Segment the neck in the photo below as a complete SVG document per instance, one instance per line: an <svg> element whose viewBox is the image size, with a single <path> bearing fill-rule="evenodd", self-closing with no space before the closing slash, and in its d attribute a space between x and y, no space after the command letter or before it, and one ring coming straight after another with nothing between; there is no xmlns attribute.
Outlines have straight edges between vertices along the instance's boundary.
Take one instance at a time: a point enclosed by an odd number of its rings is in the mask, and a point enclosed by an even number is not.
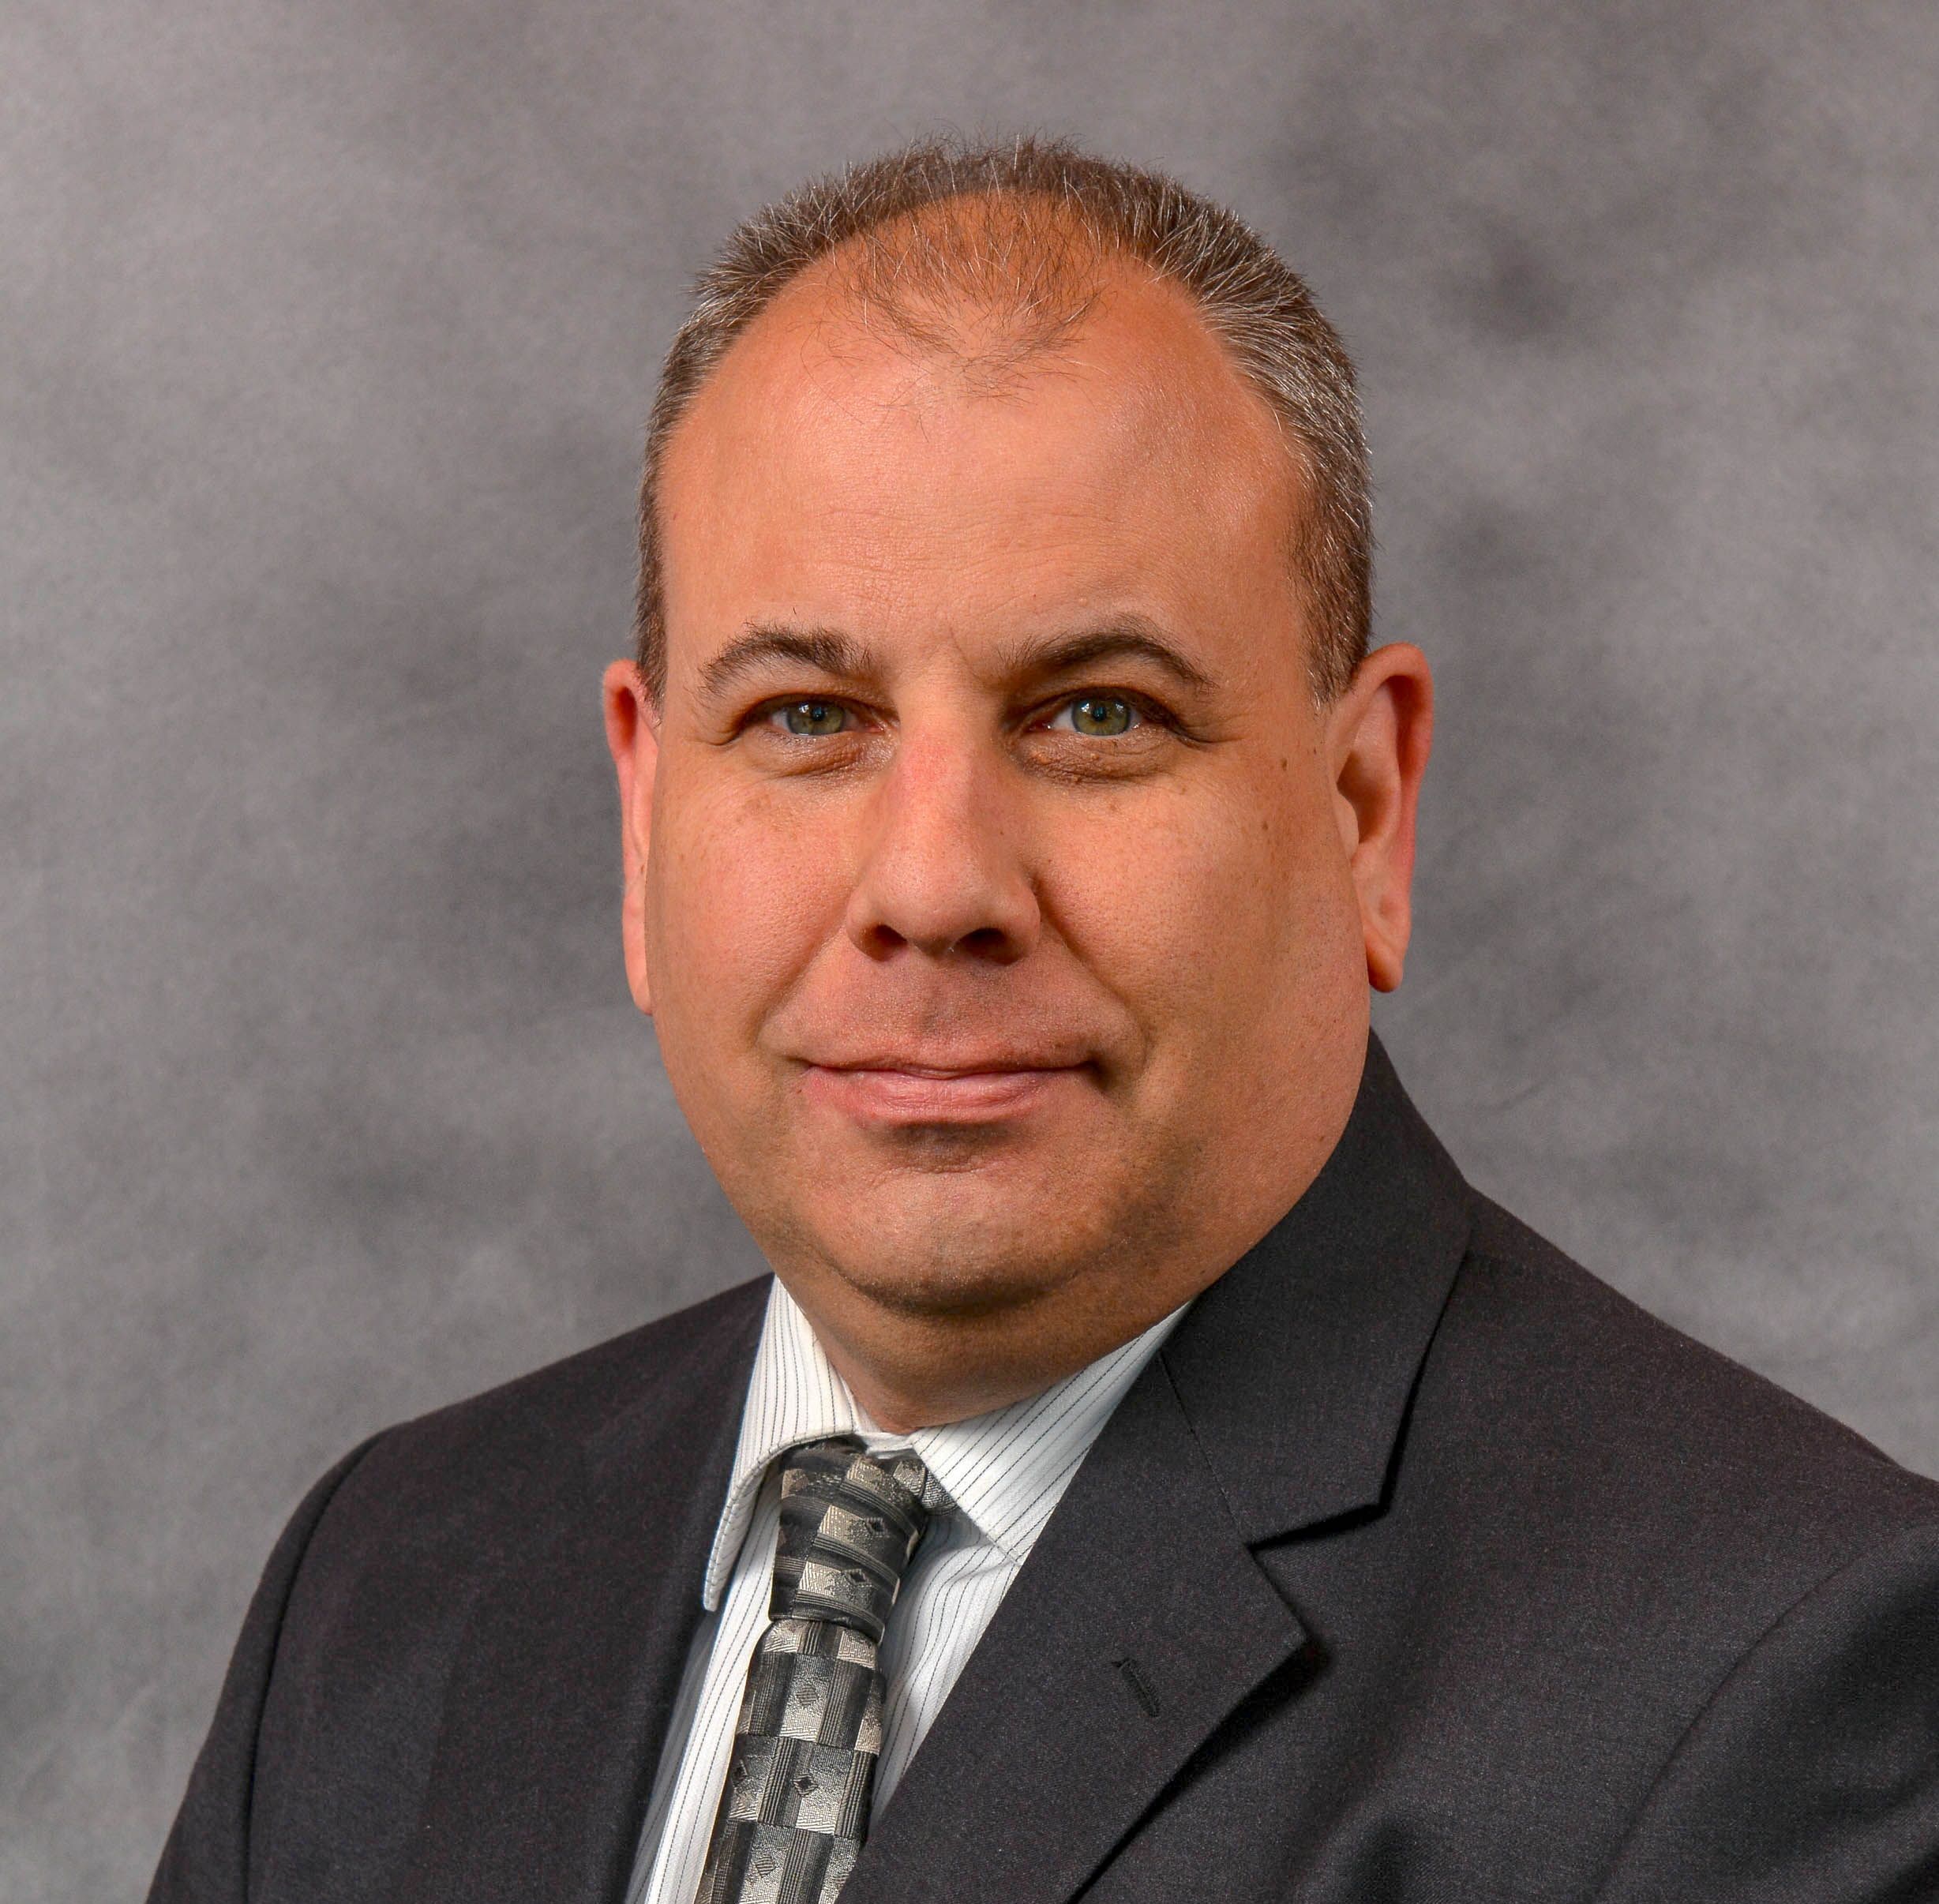
<svg viewBox="0 0 1939 1904"><path fill-rule="evenodd" d="M849 1328L847 1316L831 1314L831 1306L801 1302L822 1347L862 1411L879 1428L899 1434L983 1415L1033 1396L1139 1334L1169 1310L1075 1338L1063 1333L1053 1342L1037 1339L1028 1327L993 1325L985 1317L976 1325Z"/></svg>
<svg viewBox="0 0 1939 1904"><path fill-rule="evenodd" d="M884 1302L836 1271L822 1265L777 1265L777 1272L861 1409L881 1429L899 1434L985 1414L1037 1395L1138 1336L1209 1286L1258 1239L1256 1234L1191 1260L1174 1259L1127 1277L1120 1252L1108 1273L1083 1274L1022 1299L967 1306L920 1308Z"/></svg>

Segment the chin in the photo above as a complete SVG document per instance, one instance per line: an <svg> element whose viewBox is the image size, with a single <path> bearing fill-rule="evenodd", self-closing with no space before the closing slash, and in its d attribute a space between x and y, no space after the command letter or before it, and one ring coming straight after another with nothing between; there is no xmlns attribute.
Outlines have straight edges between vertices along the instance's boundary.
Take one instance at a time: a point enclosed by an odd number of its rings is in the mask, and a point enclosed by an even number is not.
<svg viewBox="0 0 1939 1904"><path fill-rule="evenodd" d="M849 1286L875 1305L914 1317L957 1317L1030 1306L1067 1284L1116 1244L1101 1221L1063 1205L1055 1212L972 1207L972 1201L927 1197L913 1208L888 1209L876 1204L865 1227L836 1222L816 1233L816 1252Z"/></svg>
<svg viewBox="0 0 1939 1904"><path fill-rule="evenodd" d="M944 1123L867 1132L828 1119L833 1128L809 1126L807 1142L784 1121L782 1142L762 1153L740 1143L707 1147L730 1198L771 1262L813 1281L837 1281L870 1306L913 1320L961 1320L1028 1310L1106 1268L1113 1283L1135 1277L1172 1242L1177 1212L1187 1205L1176 1160L1087 1120L1074 1129L1062 1119L1045 1130L1030 1119L970 1127Z"/></svg>

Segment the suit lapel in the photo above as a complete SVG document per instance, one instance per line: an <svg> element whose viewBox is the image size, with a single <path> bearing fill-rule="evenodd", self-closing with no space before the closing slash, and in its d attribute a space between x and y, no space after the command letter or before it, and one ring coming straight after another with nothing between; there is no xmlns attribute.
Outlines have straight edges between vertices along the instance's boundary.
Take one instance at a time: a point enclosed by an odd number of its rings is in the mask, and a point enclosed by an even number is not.
<svg viewBox="0 0 1939 1904"><path fill-rule="evenodd" d="M1354 1114L1328 1163L1292 1212L1195 1303L1104 1429L872 1833L842 1904L1063 1904L1086 1883L1198 1751L1268 1681L1296 1697L1307 1631L1253 1555L1255 1546L1378 1508L1385 1497L1412 1392L1466 1244L1466 1186L1405 1095L1378 1042L1373 1040Z"/></svg>
<svg viewBox="0 0 1939 1904"><path fill-rule="evenodd" d="M1303 1632L1240 1541L1164 1370L1154 1365L1134 1385L1078 1472L880 1818L842 1898L846 1904L1055 1904L1077 1891L1202 1741L1248 1692L1299 1651Z"/></svg>
<svg viewBox="0 0 1939 1904"><path fill-rule="evenodd" d="M1354 1111L1338 1144L1307 1193L1274 1229L1200 1299L1161 1352L1243 1539L1253 1546L1378 1505L1384 1499L1412 1394L1467 1245L1470 1224L1468 1190L1457 1170L1408 1099L1378 1040L1372 1040Z"/></svg>
<svg viewBox="0 0 1939 1904"><path fill-rule="evenodd" d="M653 1772L698 1617L705 1560L722 1502L765 1294L764 1280L711 1304L697 1334L655 1368L649 1392L566 1456L538 1462L503 1526L492 1576L479 1591L448 1692L411 1865L397 1903L609 1904L622 1896Z"/></svg>

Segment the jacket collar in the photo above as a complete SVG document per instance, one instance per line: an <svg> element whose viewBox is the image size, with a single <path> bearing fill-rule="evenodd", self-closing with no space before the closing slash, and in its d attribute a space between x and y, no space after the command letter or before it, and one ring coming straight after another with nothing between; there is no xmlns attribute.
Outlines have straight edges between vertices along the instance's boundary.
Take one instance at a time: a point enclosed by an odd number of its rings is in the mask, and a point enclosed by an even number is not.
<svg viewBox="0 0 1939 1904"><path fill-rule="evenodd" d="M984 1537L1020 1566L1105 1422L1183 1312L1178 1310L1039 1393L986 1414L900 1435L887 1434L870 1420L826 1355L808 1318L780 1281L770 1283L766 1314L746 1392L730 1483L708 1561L703 1598L710 1611L722 1602L752 1522L757 1497L771 1463L791 1447L836 1435L857 1435L876 1449L907 1446L925 1462L935 1486Z"/></svg>
<svg viewBox="0 0 1939 1904"><path fill-rule="evenodd" d="M1161 1355L1243 1541L1257 1544L1380 1502L1416 1378L1466 1246L1469 1227L1467 1188L1458 1171L1408 1098L1378 1039L1372 1037L1356 1104L1339 1143L1305 1194L1273 1230L1200 1298Z"/></svg>

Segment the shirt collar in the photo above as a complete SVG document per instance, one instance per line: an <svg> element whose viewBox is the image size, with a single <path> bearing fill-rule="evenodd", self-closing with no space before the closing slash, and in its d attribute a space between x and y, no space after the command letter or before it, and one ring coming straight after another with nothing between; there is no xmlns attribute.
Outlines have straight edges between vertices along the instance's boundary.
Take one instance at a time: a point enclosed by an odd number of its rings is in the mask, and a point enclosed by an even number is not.
<svg viewBox="0 0 1939 1904"><path fill-rule="evenodd" d="M962 1515L1015 1564L1020 1566L1112 1411L1188 1307L1181 1306L1137 1336L1035 1396L977 1417L896 1436L875 1426L828 1359L804 1312L777 1278L772 1284L761 1337L750 1377L729 1489L711 1550L703 1587L703 1603L711 1611L720 1606L752 1520L761 1485L772 1460L792 1447L837 1435L855 1434L876 1450L912 1448Z"/></svg>

